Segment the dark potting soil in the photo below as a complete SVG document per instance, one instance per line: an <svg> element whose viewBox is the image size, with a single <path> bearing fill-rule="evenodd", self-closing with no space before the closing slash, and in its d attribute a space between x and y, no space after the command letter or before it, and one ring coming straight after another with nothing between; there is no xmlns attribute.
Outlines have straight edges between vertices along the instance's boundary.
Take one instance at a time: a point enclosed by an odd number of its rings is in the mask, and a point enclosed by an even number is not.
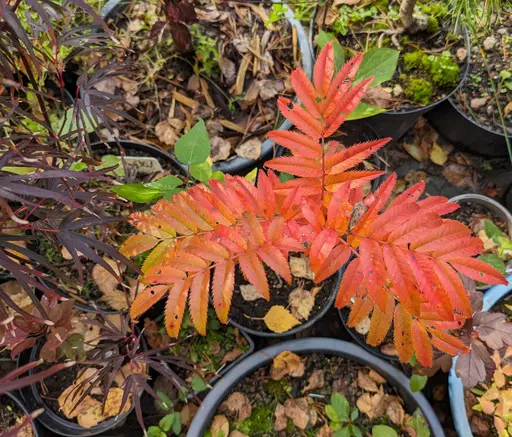
<svg viewBox="0 0 512 437"><path fill-rule="evenodd" d="M0 396L0 432L4 432L15 425L19 419L25 415L23 411L19 407L12 399L6 396Z"/></svg>
<svg viewBox="0 0 512 437"><path fill-rule="evenodd" d="M243 276L242 272L237 268L235 276L235 290L233 296L229 318L244 327L258 331L265 332L271 332L266 326L264 320L255 320L254 318L261 319L266 315L272 306L280 305L286 308L289 306L289 296L291 292L300 287L306 290L311 290L316 286L322 285L321 289L315 297L315 301L308 320L314 318L326 305L334 290L336 284L337 274L335 274L326 280L321 284L316 284L311 280L300 278L292 277L292 284L290 285L269 268L265 266L270 292L270 299L268 302L263 298L252 301L247 301L243 298L239 287L249 283ZM302 321L303 324L308 321Z"/></svg>
<svg viewBox="0 0 512 437"><path fill-rule="evenodd" d="M430 2L418 0L415 14L420 11L428 17L428 30L411 33L401 32L402 24L399 17L400 2L396 0L381 0L364 3L364 6L341 4L333 8L331 2L318 9L315 21L315 34L320 30L333 33L340 42L346 59L360 52L367 52L374 48L388 48L400 51L397 68L392 79L379 85L383 93L368 92L364 99L368 103L390 110L400 112L427 105L443 99L458 86L466 68L466 60L456 55L457 50L465 47L464 37L450 31L453 27L443 2ZM417 53L431 56L447 57L454 63L447 67L434 65L427 67L427 60L420 61L418 56L417 64L405 63L405 55ZM445 72L448 68L452 71L449 83Z"/></svg>
<svg viewBox="0 0 512 437"><path fill-rule="evenodd" d="M503 134L503 125L499 114L498 103L504 116L505 126L509 135L512 135L512 64L508 53L512 45L512 6L504 4L499 19L494 18L489 30L484 29L478 30L476 35L472 39L473 47L471 51L469 73L460 90L455 93L455 100L461 110L478 124L495 132ZM494 92L491 80L495 85L498 92ZM482 57L482 50L486 58Z"/></svg>
<svg viewBox="0 0 512 437"><path fill-rule="evenodd" d="M268 437L298 437L306 435L317 435L318 430L325 424L326 417L324 413L325 404L329 403L332 393L338 392L347 398L351 409L355 408L357 401L365 392L357 385L358 371L365 371L367 367L341 357L316 354L304 356L305 371L303 377L293 377L287 376L276 382L270 376L270 365L260 368L246 377L234 386L232 393L240 392L246 395L252 407L252 416L242 422L237 423L233 420L230 424L230 429L236 429L255 437L263 436ZM317 411L317 423L305 432L295 427L291 421L284 431L274 431L275 418L274 413L278 403L284 404L287 399L307 397L313 400L313 404L311 408ZM373 425L380 424L394 428L399 436L406 436L399 427L393 424L385 414L372 420L365 413L360 412L358 417L353 423L359 427L363 435L370 435ZM323 387L306 392L315 396L309 396L302 391L308 384L308 379L315 370L323 370L324 382ZM385 382L382 386L385 394L400 397L397 390ZM219 410L217 414L227 414ZM412 410L406 412L412 415ZM403 406L406 411L408 406Z"/></svg>
<svg viewBox="0 0 512 437"><path fill-rule="evenodd" d="M488 218L506 234L508 234L507 224L500 219L495 213L487 208L483 205L474 203L469 201L459 201L460 208L442 218L446 218L460 221L470 228L472 227L472 220L483 218Z"/></svg>

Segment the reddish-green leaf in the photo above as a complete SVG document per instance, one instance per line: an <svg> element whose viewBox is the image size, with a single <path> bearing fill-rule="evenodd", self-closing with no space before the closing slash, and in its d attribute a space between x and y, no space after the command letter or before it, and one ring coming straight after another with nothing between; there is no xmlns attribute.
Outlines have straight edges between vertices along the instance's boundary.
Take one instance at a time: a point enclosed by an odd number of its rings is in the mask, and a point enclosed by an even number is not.
<svg viewBox="0 0 512 437"><path fill-rule="evenodd" d="M460 257L450 258L450 263L456 270L472 279L488 284L501 284L506 285L508 282L498 270L486 263L480 260L474 258Z"/></svg>

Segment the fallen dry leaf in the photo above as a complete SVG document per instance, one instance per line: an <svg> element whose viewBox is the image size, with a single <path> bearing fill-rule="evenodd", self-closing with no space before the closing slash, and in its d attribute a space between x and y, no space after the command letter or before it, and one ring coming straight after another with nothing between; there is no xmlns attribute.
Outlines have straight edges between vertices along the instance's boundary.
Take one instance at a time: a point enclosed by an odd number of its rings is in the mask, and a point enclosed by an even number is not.
<svg viewBox="0 0 512 437"><path fill-rule="evenodd" d="M406 175L404 178L405 180L408 184L413 185L417 183L422 181L426 183L428 182L428 175L429 174L424 171L418 171L410 170Z"/></svg>
<svg viewBox="0 0 512 437"><path fill-rule="evenodd" d="M379 392L371 396L370 393L364 393L356 402L357 407L361 412L366 414L371 420L377 417L381 417L384 413L386 409L386 405L384 392L383 392L382 387Z"/></svg>
<svg viewBox="0 0 512 437"><path fill-rule="evenodd" d="M260 292L258 292L256 288L251 284L245 284L240 286L241 295L245 301L250 301L248 302L254 301L258 299L263 299L263 298Z"/></svg>
<svg viewBox="0 0 512 437"><path fill-rule="evenodd" d="M397 425L401 426L404 422L405 417L405 413L403 408L401 404L398 400L390 400L386 408L386 414L391 422Z"/></svg>
<svg viewBox="0 0 512 437"><path fill-rule="evenodd" d="M71 321L73 328L73 333L81 334L84 338L84 349L86 352L92 350L99 342L100 331L100 327L96 325L90 324L85 322L87 318L85 315L80 315L82 316L73 317Z"/></svg>
<svg viewBox="0 0 512 437"><path fill-rule="evenodd" d="M314 401L310 398L298 398L296 399L287 399L284 404L284 412L287 417L292 420L293 424L304 431L308 426L314 426L317 421L317 415L316 411L313 407Z"/></svg>
<svg viewBox="0 0 512 437"><path fill-rule="evenodd" d="M278 403L275 410L274 415L274 430L277 431L282 431L286 429L287 425L288 419L285 413L285 409L283 405L279 403Z"/></svg>
<svg viewBox="0 0 512 437"><path fill-rule="evenodd" d="M297 355L289 351L283 351L274 358L270 371L270 375L273 380L280 380L286 376L289 375L293 377L301 377L304 375L305 367L303 362L301 358Z"/></svg>
<svg viewBox="0 0 512 437"><path fill-rule="evenodd" d="M371 392L378 392L379 390L375 381L366 373L362 370L358 370L357 382L358 386L362 389Z"/></svg>
<svg viewBox="0 0 512 437"><path fill-rule="evenodd" d="M316 437L331 437L333 436L333 432L329 426L328 422L327 424L326 422L317 432L315 436Z"/></svg>
<svg viewBox="0 0 512 437"><path fill-rule="evenodd" d="M80 407L80 413L77 417L78 424L85 428L90 428L107 419L107 417L102 414L102 403L95 399L89 396L87 396L81 404Z"/></svg>
<svg viewBox="0 0 512 437"><path fill-rule="evenodd" d="M448 156L449 152L447 150L435 143L432 148L430 154L430 160L434 163L438 165L443 166L446 162L448 160Z"/></svg>
<svg viewBox="0 0 512 437"><path fill-rule="evenodd" d="M221 364L227 363L233 361L239 357L243 354L243 351L239 348L234 348L234 349L227 353L226 353L221 362Z"/></svg>
<svg viewBox="0 0 512 437"><path fill-rule="evenodd" d="M391 93L385 90L382 87L378 86L376 87L369 87L366 92L364 96L363 101L368 104L376 106L380 108L387 109L391 107L393 103L394 99Z"/></svg>
<svg viewBox="0 0 512 437"><path fill-rule="evenodd" d="M167 120L165 120L158 123L155 127L155 133L158 139L163 143L169 146L174 146L177 141L180 138L173 128Z"/></svg>
<svg viewBox="0 0 512 437"><path fill-rule="evenodd" d="M263 319L266 325L270 330L274 332L279 333L287 332L295 326L301 324L285 307L278 305L273 305L269 310Z"/></svg>
<svg viewBox="0 0 512 437"><path fill-rule="evenodd" d="M129 411L131 407L131 395L129 396L127 401L122 410L120 412L124 390L120 388L114 387L109 390L105 404L104 412L105 416L109 417L113 417L118 415L123 414Z"/></svg>
<svg viewBox="0 0 512 437"><path fill-rule="evenodd" d="M260 98L264 101L268 100L276 96L280 93L284 91L284 84L282 80L262 80L258 82L259 94Z"/></svg>
<svg viewBox="0 0 512 437"><path fill-rule="evenodd" d="M252 412L252 407L248 398L244 393L238 392L234 392L221 404L219 408L219 412L226 413L230 416L234 416L236 422L240 422L251 416Z"/></svg>
<svg viewBox="0 0 512 437"><path fill-rule="evenodd" d="M504 113L506 117L507 116L511 113L512 113L512 100L508 102L504 109Z"/></svg>
<svg viewBox="0 0 512 437"><path fill-rule="evenodd" d="M230 86L234 84L236 80L237 73L236 66L234 62L222 56L219 62L219 67L223 76L224 76L226 84Z"/></svg>
<svg viewBox="0 0 512 437"><path fill-rule="evenodd" d="M370 317L366 317L353 328L361 335L366 335L369 331L370 329L371 321Z"/></svg>
<svg viewBox="0 0 512 437"><path fill-rule="evenodd" d="M28 295L23 289L21 285L18 281L11 280L0 284L0 289L9 296L10 299L19 307L30 313L34 307L33 303L31 299ZM3 305L4 309L8 312L9 315L14 316L19 315L8 305Z"/></svg>
<svg viewBox="0 0 512 437"><path fill-rule="evenodd" d="M289 264L292 275L297 278L303 278L307 279L314 280L314 274L311 270L308 258L302 256L300 257L295 257L291 256L289 262Z"/></svg>
<svg viewBox="0 0 512 437"><path fill-rule="evenodd" d="M442 171L442 175L450 182L455 185L460 187L475 188L475 180L474 169L467 166L454 163L450 163L444 167Z"/></svg>
<svg viewBox="0 0 512 437"><path fill-rule="evenodd" d="M301 320L308 320L312 309L315 303L315 299L310 291L304 289L300 287L298 287L290 293L288 300L290 308L291 313L296 319Z"/></svg>
<svg viewBox="0 0 512 437"><path fill-rule="evenodd" d="M396 349L392 343L386 343L380 347L380 351L385 354L391 356L398 356L397 350Z"/></svg>
<svg viewBox="0 0 512 437"><path fill-rule="evenodd" d="M257 138L253 138L244 142L235 148L235 153L240 157L247 159L254 160L258 160L261 154L262 142Z"/></svg>
<svg viewBox="0 0 512 437"><path fill-rule="evenodd" d="M80 397L77 393L76 397L73 392L75 390L75 386L71 385L63 391L60 395L58 399L58 404L61 411L67 418L71 419L76 417L79 413L79 408L75 408L75 406Z"/></svg>
<svg viewBox="0 0 512 437"><path fill-rule="evenodd" d="M192 420L196 413L199 407L191 403L187 403L182 409L180 413L182 426L186 428L191 424Z"/></svg>
<svg viewBox="0 0 512 437"><path fill-rule="evenodd" d="M221 435L226 436L229 434L229 424L228 420L225 416L221 415L216 415L213 419L210 429L212 436L217 436Z"/></svg>
<svg viewBox="0 0 512 437"><path fill-rule="evenodd" d="M368 374L369 377L378 384L382 384L386 383L386 379L379 374L379 373L372 369L371 368Z"/></svg>
<svg viewBox="0 0 512 437"><path fill-rule="evenodd" d="M323 388L325 382L324 379L324 371L321 369L315 369L312 373L308 378L308 382L307 386L302 389L303 394L309 391L317 389Z"/></svg>
<svg viewBox="0 0 512 437"><path fill-rule="evenodd" d="M258 81L254 80L251 84L246 93L241 103L241 106L244 110L256 104L258 100L260 88L259 89Z"/></svg>
<svg viewBox="0 0 512 437"><path fill-rule="evenodd" d="M251 437L237 430L233 430L229 435L229 437Z"/></svg>
<svg viewBox="0 0 512 437"><path fill-rule="evenodd" d="M221 161L222 160L226 160L230 156L231 150L231 145L229 142L218 136L211 137L211 158L213 162Z"/></svg>

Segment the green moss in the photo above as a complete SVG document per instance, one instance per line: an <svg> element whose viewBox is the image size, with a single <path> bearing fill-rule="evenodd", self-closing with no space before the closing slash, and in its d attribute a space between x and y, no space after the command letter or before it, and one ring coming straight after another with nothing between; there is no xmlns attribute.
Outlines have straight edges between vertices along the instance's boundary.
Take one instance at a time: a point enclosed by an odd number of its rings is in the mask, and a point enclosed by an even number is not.
<svg viewBox="0 0 512 437"><path fill-rule="evenodd" d="M65 260L62 255L61 251L56 247L53 244L49 239L38 239L37 242L37 252L43 256L47 260L53 264L61 264L65 262Z"/></svg>
<svg viewBox="0 0 512 437"><path fill-rule="evenodd" d="M415 52L406 53L404 56L404 67L405 71L410 71L414 69L421 69L423 66L424 61L423 61L427 56L424 52L418 51L413 51Z"/></svg>
<svg viewBox="0 0 512 437"><path fill-rule="evenodd" d="M427 65L433 81L439 85L447 87L456 85L459 79L460 67L448 51L442 55L429 55L427 58L428 62Z"/></svg>
<svg viewBox="0 0 512 437"><path fill-rule="evenodd" d="M427 19L427 29L426 29L428 33L434 33L438 32L440 25L439 27L439 23L438 19L433 16L429 16Z"/></svg>
<svg viewBox="0 0 512 437"><path fill-rule="evenodd" d="M274 414L274 405L266 405L257 407L252 412L252 416L239 423L234 425L234 429L250 436L262 436L271 434L273 430Z"/></svg>
<svg viewBox="0 0 512 437"><path fill-rule="evenodd" d="M431 102L433 95L433 89L432 85L428 80L420 78L413 78L409 83L405 89L405 94L409 100L413 101L413 102L425 105L429 104Z"/></svg>
<svg viewBox="0 0 512 437"><path fill-rule="evenodd" d="M265 383L265 391L275 397L279 402L286 397L286 393L288 393L291 387L287 384L285 380L273 381L275 380L270 380Z"/></svg>

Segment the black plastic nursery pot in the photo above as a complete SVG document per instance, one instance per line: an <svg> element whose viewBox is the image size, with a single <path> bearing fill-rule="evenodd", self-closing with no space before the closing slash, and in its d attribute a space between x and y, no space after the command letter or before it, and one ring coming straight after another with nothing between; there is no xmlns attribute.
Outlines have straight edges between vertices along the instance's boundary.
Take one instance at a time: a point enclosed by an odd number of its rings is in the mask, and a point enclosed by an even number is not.
<svg viewBox="0 0 512 437"><path fill-rule="evenodd" d="M339 356L373 368L387 380L389 384L397 388L400 395L405 402L405 407L409 412L419 408L422 412L429 426L433 437L444 437L444 431L432 408L423 394L410 392L409 379L402 373L389 364L377 358L354 344L331 338L308 338L288 341L271 346L256 352L236 366L220 380L205 398L202 405L197 412L192 422L187 435L189 437L202 437L209 428L212 419L221 403L239 381L259 368L267 365L280 353L284 351L290 351L297 354L309 354L313 353Z"/></svg>
<svg viewBox="0 0 512 437"><path fill-rule="evenodd" d="M250 171L259 164L267 160L273 155L274 151L275 143L269 139L265 139L262 144L260 157L257 161L239 157L238 156L228 160L215 162L212 170L235 175L244 175ZM310 78L313 70L313 64L312 51L309 44L307 35L301 23L295 19L292 11L289 7L285 15L291 26L296 29L297 35L297 39L302 59L302 68ZM109 0L101 10L101 15L107 19L112 17L121 11L132 2L124 0ZM280 130L288 130L292 127L292 123L285 119L277 129ZM187 166L183 164L178 164L187 172ZM281 4L281 0L273 0L273 2Z"/></svg>
<svg viewBox="0 0 512 437"><path fill-rule="evenodd" d="M19 397L14 393L9 392L0 396L0 403L2 403L2 396L8 397L26 416L29 416L31 412L27 408ZM35 437L42 437L42 434L36 421L34 420L31 424L32 429ZM1 433L6 430L0 430Z"/></svg>
<svg viewBox="0 0 512 437"><path fill-rule="evenodd" d="M454 98L451 97L445 101L434 111L430 112L427 116L428 120L436 130L452 144L456 146L474 153L486 156L500 157L507 156L508 152L505 133L493 130L481 125L461 110ZM509 141L512 141L512 137L509 135Z"/></svg>
<svg viewBox="0 0 512 437"><path fill-rule="evenodd" d="M133 402L129 411L116 417L111 418L90 428L86 428L57 414L50 408L46 404L41 396L39 389L39 384L33 384L20 390L21 395L28 409L31 411L42 408L46 411L36 418L45 428L56 434L68 437L73 437L92 436L100 434L117 427L122 426L128 416L132 413L135 408ZM38 360L40 343L34 347L21 353L18 359L18 367ZM141 343L141 347L147 349L145 342L142 338ZM34 370L29 370L27 374L32 375Z"/></svg>

